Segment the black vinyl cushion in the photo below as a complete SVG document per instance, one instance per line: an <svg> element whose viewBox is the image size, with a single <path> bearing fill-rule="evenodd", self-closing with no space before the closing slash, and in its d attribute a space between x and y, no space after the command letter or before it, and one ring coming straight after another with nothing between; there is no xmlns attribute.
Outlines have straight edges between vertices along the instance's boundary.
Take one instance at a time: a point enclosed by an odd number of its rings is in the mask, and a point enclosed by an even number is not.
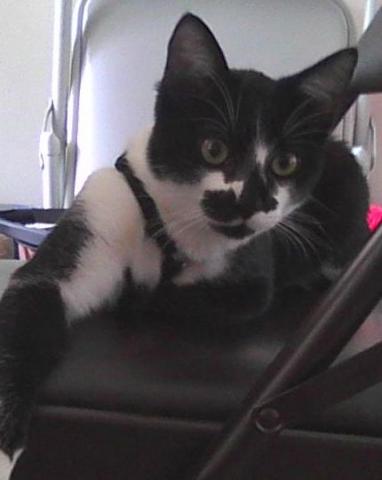
<svg viewBox="0 0 382 480"><path fill-rule="evenodd" d="M268 315L249 324L237 326L221 326L216 318L189 326L162 318L128 318L117 321L111 313L103 312L82 323L73 326L69 353L43 389L39 406L32 424L29 450L17 467L12 480L87 479L180 480L179 471L187 470L187 464L196 460L227 419L240 407L240 403L251 386L304 319L317 300L319 293L295 291L287 293ZM275 442L262 468L259 480L283 479L300 479L320 480L364 478L368 480L382 478L382 402L382 385L378 385L306 422L293 431L285 431ZM376 308L342 353L342 358L359 351L382 339L382 309Z"/></svg>
<svg viewBox="0 0 382 480"><path fill-rule="evenodd" d="M82 324L74 325L70 352L59 369L52 375L41 397L41 404L88 408L109 411L185 419L224 422L239 406L246 393L275 355L293 333L317 300L317 293L289 292L269 314L248 325L224 327L210 320L204 324L194 325L183 325L161 319L127 319L123 326L109 314L99 315ZM323 431L382 436L382 385L375 387L332 409L313 421L308 422L309 427ZM341 356L347 357L373 344L382 338L382 309L377 308L357 333Z"/></svg>

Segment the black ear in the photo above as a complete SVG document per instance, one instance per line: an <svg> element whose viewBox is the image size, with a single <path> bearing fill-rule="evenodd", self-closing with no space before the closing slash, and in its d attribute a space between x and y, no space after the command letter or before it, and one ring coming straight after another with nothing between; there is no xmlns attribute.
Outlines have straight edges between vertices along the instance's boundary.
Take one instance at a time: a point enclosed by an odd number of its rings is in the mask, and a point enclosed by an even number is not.
<svg viewBox="0 0 382 480"><path fill-rule="evenodd" d="M299 87L303 92L323 106L330 108L330 105L336 105L342 100L346 93L356 65L358 57L357 50L354 48L345 49L333 54L309 68L303 71L298 75L299 79Z"/></svg>
<svg viewBox="0 0 382 480"><path fill-rule="evenodd" d="M185 76L208 77L215 73L220 73L224 70L228 69L224 55L219 45L211 31L201 19L191 14L186 14L181 19L176 26L169 42L167 61L165 71L165 76Z"/></svg>

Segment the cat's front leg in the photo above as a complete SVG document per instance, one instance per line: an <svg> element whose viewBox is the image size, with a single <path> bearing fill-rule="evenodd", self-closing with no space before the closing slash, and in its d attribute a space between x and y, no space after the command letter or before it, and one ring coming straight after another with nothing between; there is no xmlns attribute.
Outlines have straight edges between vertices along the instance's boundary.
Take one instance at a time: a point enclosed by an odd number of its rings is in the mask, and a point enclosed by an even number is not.
<svg viewBox="0 0 382 480"><path fill-rule="evenodd" d="M36 393L42 383L58 362L65 349L66 339L69 325L115 299L123 284L126 272L129 268L137 275L142 275L142 261L136 262L138 246L144 244L144 227L136 201L122 175L113 169L106 169L91 176L73 206L38 250L34 258L15 272L0 302L0 480L7 480L16 454L25 447L27 431ZM149 274L156 264L158 277L160 269L160 259L157 254L156 260L146 261ZM135 262L138 270L134 271Z"/></svg>
<svg viewBox="0 0 382 480"><path fill-rule="evenodd" d="M66 337L66 323L64 305L57 285L51 280L32 280L21 276L14 280L5 292L0 303L0 456L0 480L8 479L13 466L25 444L27 429L36 392L38 387L60 358L64 350Z"/></svg>

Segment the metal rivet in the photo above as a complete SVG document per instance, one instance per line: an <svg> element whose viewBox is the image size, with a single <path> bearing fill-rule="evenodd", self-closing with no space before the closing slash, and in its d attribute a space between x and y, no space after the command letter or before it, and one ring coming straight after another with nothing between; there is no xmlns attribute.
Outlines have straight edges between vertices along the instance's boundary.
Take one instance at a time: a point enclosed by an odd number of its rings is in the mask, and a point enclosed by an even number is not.
<svg viewBox="0 0 382 480"><path fill-rule="evenodd" d="M261 432L266 433L276 433L281 430L282 426L281 421L281 417L279 413L276 409L272 408L264 408L258 412L255 416L255 425Z"/></svg>

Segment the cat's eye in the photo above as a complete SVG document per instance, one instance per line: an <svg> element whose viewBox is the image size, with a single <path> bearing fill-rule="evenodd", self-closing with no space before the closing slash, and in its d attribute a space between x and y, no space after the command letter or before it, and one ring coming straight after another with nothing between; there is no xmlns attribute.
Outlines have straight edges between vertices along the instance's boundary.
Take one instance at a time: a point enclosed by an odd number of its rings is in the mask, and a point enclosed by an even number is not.
<svg viewBox="0 0 382 480"><path fill-rule="evenodd" d="M289 156L287 157L278 157L274 158L271 164L271 167L274 174L280 177L287 177L293 175L296 171L298 167L299 163L295 156Z"/></svg>
<svg viewBox="0 0 382 480"><path fill-rule="evenodd" d="M201 151L204 158L207 163L217 166L222 164L227 159L228 155L228 149L226 145L221 140L217 139L205 139L202 143L201 147Z"/></svg>

